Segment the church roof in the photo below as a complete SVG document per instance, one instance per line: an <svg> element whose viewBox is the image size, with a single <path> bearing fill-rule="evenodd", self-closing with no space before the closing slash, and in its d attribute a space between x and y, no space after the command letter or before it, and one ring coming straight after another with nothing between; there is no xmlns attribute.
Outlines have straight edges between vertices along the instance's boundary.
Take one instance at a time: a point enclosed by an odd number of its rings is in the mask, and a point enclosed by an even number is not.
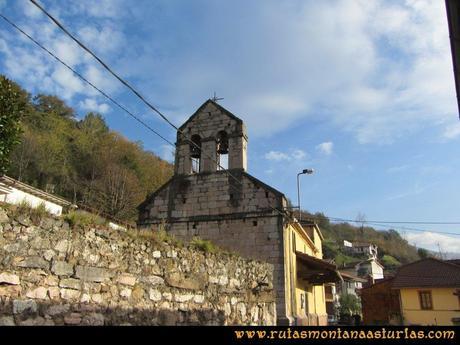
<svg viewBox="0 0 460 345"><path fill-rule="evenodd" d="M216 102L210 99L209 99L203 103L194 113L194 114L189 117L186 122L179 127L179 131L185 128L188 124L190 122L201 112L203 111L208 104L211 104L218 108L221 112L225 114L232 119L238 122L238 123L242 123L243 121L232 113L226 109Z"/></svg>

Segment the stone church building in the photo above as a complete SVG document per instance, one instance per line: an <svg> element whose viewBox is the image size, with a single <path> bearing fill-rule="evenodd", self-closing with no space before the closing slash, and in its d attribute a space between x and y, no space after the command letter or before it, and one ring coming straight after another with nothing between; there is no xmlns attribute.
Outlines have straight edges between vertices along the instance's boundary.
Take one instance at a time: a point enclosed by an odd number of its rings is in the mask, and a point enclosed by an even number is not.
<svg viewBox="0 0 460 345"><path fill-rule="evenodd" d="M214 101L208 100L178 129L177 136L174 177L147 198L139 207L138 226L156 229L161 224L166 224L166 230L180 239L189 240L196 236L209 240L223 248L234 251L243 256L270 262L274 265L274 286L276 293L278 324L325 325L327 321L323 283L339 280L334 266L322 259L322 235L317 225L302 226L286 211L287 199L282 193L247 173L247 148L248 138L245 125L240 119Z"/></svg>

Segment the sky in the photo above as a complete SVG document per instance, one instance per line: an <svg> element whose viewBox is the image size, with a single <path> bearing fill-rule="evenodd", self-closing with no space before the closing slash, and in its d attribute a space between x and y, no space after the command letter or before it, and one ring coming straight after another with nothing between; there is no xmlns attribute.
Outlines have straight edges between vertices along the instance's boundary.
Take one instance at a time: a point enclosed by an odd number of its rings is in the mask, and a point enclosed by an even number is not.
<svg viewBox="0 0 460 345"><path fill-rule="evenodd" d="M434 0L361 0L289 1L143 0L129 1L113 0L66 2L54 0L41 0L43 6L178 126L214 93L223 98L219 103L244 121L248 129L248 172L281 191L297 205L296 174L306 168L314 168L315 174L301 176L301 206L312 212L322 212L328 216L355 220L360 213L368 220L460 222L460 154L460 124L456 98L445 6L444 1ZM16 81L30 93L56 94L74 108L80 118L90 111L102 112L111 128L134 140L143 142L144 147L172 162L173 148L137 123L10 27L0 19L0 72ZM175 141L175 131L98 65L95 60L69 39L27 0L0 0L0 11L92 82L116 99L171 141ZM420 225L394 226L411 244L438 251L460 252L460 236L435 233L440 231L460 234L460 225ZM406 227L421 229L428 232L412 231Z"/></svg>

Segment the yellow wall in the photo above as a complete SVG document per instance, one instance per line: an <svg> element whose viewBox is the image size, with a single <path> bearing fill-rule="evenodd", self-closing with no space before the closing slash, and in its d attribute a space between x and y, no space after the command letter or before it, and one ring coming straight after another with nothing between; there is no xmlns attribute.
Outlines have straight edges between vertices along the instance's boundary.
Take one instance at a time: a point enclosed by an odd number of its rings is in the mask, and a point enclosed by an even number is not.
<svg viewBox="0 0 460 345"><path fill-rule="evenodd" d="M450 288L424 288L416 289L410 288L400 289L402 311L405 324L430 325L452 325L451 319L455 317L460 319L460 309L458 297L452 294L458 289ZM422 310L420 304L418 290L430 290L432 294L432 298L433 310Z"/></svg>
<svg viewBox="0 0 460 345"><path fill-rule="evenodd" d="M286 293L287 309L289 314L296 317L305 318L309 313L317 315L327 319L324 285L310 285L305 281L297 279L297 268L295 250L318 258L322 258L321 239L316 230L313 233L313 238L308 237L304 232L301 236L301 230L290 224L285 228L285 252L286 278L285 280L287 284ZM301 295L305 294L305 308L301 309Z"/></svg>

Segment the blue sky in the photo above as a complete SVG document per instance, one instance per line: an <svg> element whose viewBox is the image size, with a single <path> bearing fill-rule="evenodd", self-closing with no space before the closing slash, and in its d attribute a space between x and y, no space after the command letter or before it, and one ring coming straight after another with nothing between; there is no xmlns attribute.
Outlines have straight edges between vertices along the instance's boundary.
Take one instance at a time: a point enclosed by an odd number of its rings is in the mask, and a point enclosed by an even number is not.
<svg viewBox="0 0 460 345"><path fill-rule="evenodd" d="M219 103L245 121L249 132L249 172L283 192L296 203L296 173L304 168L315 168L315 174L302 177L302 206L311 211L321 211L332 217L354 219L361 212L370 220L460 221L460 197L459 160L460 132L444 2L439 0L375 1L344 0L340 1L155 1L151 0L131 1L112 0L67 2L43 0L42 4L84 42L138 89L178 126L215 92L224 99ZM111 127L133 140L141 140L146 148L170 160L172 151L164 143L132 120L15 32L5 22L0 22L0 72L17 81L30 92L56 94L74 107L81 117L90 110L103 113ZM68 39L26 0L0 1L0 10L90 80L113 96L171 140L175 139L175 132L96 64L93 59ZM460 252L460 237L400 230L410 242L431 249ZM422 229L460 233L460 226L418 226Z"/></svg>

